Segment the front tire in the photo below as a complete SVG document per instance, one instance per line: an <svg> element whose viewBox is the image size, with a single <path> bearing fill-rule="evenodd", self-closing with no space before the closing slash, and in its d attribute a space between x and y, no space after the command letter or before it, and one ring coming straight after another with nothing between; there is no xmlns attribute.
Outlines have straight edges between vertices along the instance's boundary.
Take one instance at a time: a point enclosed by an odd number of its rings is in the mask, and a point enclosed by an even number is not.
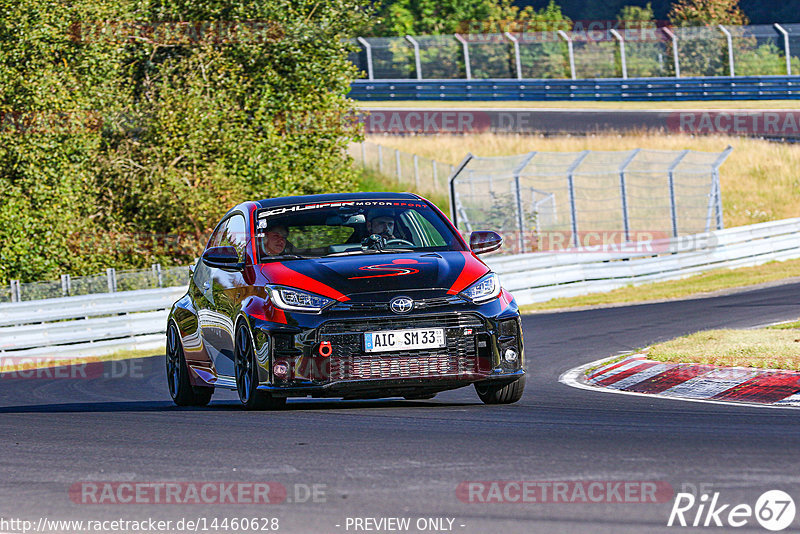
<svg viewBox="0 0 800 534"><path fill-rule="evenodd" d="M179 406L204 406L208 404L213 394L213 388L192 386L189 377L189 372L183 351L179 333L177 328L174 324L170 324L167 333L166 370L169 392L175 404Z"/></svg>
<svg viewBox="0 0 800 534"><path fill-rule="evenodd" d="M522 396L524 391L526 380L526 376L524 375L513 382L507 384L502 386L494 385L490 383L474 384L475 389L481 401L487 404L509 404L517 402Z"/></svg>
<svg viewBox="0 0 800 534"><path fill-rule="evenodd" d="M286 397L273 397L269 394L257 389L259 383L258 366L249 329L246 324L241 324L237 330L235 358L235 375L237 390L240 401L245 409L252 410L279 409L286 405Z"/></svg>

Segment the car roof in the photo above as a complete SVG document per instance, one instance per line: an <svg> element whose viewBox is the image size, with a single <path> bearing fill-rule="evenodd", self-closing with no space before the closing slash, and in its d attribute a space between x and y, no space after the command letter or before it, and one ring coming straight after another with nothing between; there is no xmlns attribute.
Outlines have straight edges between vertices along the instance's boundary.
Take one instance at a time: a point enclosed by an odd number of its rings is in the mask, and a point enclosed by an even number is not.
<svg viewBox="0 0 800 534"><path fill-rule="evenodd" d="M264 208L297 204L344 201L351 200L420 200L417 195L410 193L384 192L364 192L360 193L343 193L311 195L280 197L256 201L260 208Z"/></svg>

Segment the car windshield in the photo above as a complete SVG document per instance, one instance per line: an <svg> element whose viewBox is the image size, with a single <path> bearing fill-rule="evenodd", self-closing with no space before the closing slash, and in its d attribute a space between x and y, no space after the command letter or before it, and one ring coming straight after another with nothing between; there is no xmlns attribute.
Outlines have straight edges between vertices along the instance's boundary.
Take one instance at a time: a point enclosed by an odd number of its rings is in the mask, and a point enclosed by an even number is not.
<svg viewBox="0 0 800 534"><path fill-rule="evenodd" d="M300 204L266 208L258 211L256 215L256 238L260 262L296 258L417 251L461 251L466 250L447 222L426 201L372 200L353 200L312 204Z"/></svg>

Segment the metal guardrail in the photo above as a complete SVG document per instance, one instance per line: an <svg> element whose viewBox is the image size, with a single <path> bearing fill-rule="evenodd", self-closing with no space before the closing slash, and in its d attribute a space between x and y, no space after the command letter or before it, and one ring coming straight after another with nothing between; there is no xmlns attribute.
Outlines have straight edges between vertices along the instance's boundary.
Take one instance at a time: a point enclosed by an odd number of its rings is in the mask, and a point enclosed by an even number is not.
<svg viewBox="0 0 800 534"><path fill-rule="evenodd" d="M612 252L569 250L562 252L525 254L487 258L487 263L499 274L504 286L512 293L521 305L545 301L555 298L570 297L611 290L635 284L678 279L714 269L753 266L768 262L800 258L800 218L794 218L645 243L635 245L636 252Z"/></svg>
<svg viewBox="0 0 800 534"><path fill-rule="evenodd" d="M366 101L446 100L571 101L613 101L634 100L645 101L795 99L800 98L800 76L744 76L736 77L654 78L561 80L553 79L535 79L513 80L504 79L460 80L441 79L437 80L356 80L351 85L350 98Z"/></svg>
<svg viewBox="0 0 800 534"><path fill-rule="evenodd" d="M676 279L717 268L728 268L757 265L770 261L800 258L800 217L646 243L638 243L635 253L583 251L570 250L558 253L534 253L487 258L487 263L499 274L504 285L523 304L610 290L632 284ZM30 358L58 358L94 356L126 349L149 349L163 347L168 311L173 302L185 293L186 287L164 288L0 304L0 362L23 362Z"/></svg>

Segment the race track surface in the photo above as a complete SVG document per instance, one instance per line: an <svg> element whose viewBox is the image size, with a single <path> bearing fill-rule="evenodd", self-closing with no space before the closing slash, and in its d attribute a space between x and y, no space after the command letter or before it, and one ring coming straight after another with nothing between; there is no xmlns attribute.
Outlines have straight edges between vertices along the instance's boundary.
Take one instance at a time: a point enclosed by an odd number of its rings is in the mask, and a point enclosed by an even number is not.
<svg viewBox="0 0 800 534"><path fill-rule="evenodd" d="M523 319L529 375L525 397L513 406L484 406L471 388L444 393L429 401L352 401L297 399L283 412L244 412L232 392L217 392L209 408L183 409L173 406L168 396L161 357L135 361L113 371L122 377L80 379L24 378L0 380L0 518L97 520L102 519L278 517L281 532L355 532L353 518L410 517L413 533L417 518L453 518L452 532L647 532L693 530L665 527L674 499L658 503L472 503L459 501L455 488L467 481L652 481L670 484L674 491L694 487L720 493L721 502L753 504L765 490L780 489L800 500L800 410L691 403L578 390L558 383L560 373L590 361L702 329L722 327L747 327L800 317L800 283L710 298L564 313L527 315ZM259 505L85 504L70 499L69 488L84 481L151 482L253 481L282 483L294 501L295 485L324 485L324 496L314 502ZM739 531L763 531L753 520ZM21 532L4 524L0 530Z"/></svg>

